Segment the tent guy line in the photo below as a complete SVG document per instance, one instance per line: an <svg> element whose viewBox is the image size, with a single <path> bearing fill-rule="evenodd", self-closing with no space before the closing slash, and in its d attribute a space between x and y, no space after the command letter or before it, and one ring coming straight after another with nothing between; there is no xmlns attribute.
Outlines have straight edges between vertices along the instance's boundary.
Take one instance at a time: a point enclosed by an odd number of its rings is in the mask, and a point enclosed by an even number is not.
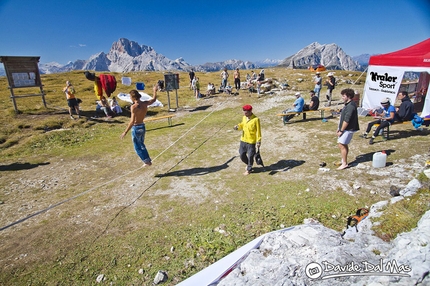
<svg viewBox="0 0 430 286"><path fill-rule="evenodd" d="M144 165L140 166L140 167L118 176L110 180L98 185L91 188L83 192L66 199L34 213L27 216L0 228L0 232L13 226L21 223L29 219L46 212L54 208L73 200L86 194L97 189L107 185L121 178L128 176L133 173L145 167ZM204 117L198 122L188 130L156 156L153 160L154 161L172 147L200 124L215 112L219 110L221 106L229 100L227 97L224 101L219 104L217 108L216 108ZM124 209L130 206L135 202L161 178L158 178L148 187L135 199L128 205ZM204 140L205 141L196 148L198 149L213 136L213 133L209 138ZM167 172L172 169L185 159L181 159L181 160L168 170ZM116 218L123 209L121 209L112 221ZM184 158L186 158L192 153L196 151L194 150Z"/></svg>
<svg viewBox="0 0 430 286"><path fill-rule="evenodd" d="M121 208L108 223L103 231L94 239L93 243L99 239L106 232L113 221L125 210L134 204L138 200L150 189L157 184L157 182L163 178L163 176L160 176L156 179L147 187L133 200L129 203ZM184 161L191 155L201 148L204 144L215 136L229 121L227 121L215 132L211 132L211 135L201 142L197 147L192 150L181 159L168 169L164 174L168 173L182 162ZM182 136L179 138L161 153L156 156L153 161L160 156L163 152L167 150L185 136ZM207 118L212 112L206 116L195 125L186 132L187 133L193 129ZM138 169L143 168L142 166Z"/></svg>

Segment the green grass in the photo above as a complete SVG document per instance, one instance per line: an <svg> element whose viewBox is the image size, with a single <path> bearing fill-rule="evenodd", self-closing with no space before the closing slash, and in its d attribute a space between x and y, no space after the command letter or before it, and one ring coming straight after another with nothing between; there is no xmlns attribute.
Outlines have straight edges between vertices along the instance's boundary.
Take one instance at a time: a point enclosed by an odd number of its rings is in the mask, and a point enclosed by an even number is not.
<svg viewBox="0 0 430 286"><path fill-rule="evenodd" d="M394 204L389 204L383 211L383 215L377 218L373 218L373 222L377 222L377 226L373 227L373 229L376 233L377 236L386 241L389 241L395 238L400 233L409 231L417 226L417 223L424 213L430 209L430 200L429 179L421 173L418 177L424 184L424 187L415 195L404 199Z"/></svg>

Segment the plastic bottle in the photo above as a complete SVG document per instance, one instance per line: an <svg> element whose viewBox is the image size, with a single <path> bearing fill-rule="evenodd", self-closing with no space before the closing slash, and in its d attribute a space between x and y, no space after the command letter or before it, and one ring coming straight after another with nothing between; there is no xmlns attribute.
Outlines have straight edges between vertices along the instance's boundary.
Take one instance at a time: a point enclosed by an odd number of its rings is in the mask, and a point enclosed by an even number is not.
<svg viewBox="0 0 430 286"><path fill-rule="evenodd" d="M373 155L372 165L374 168L378 168L385 167L386 165L386 161L387 155L384 150L381 152L375 152Z"/></svg>

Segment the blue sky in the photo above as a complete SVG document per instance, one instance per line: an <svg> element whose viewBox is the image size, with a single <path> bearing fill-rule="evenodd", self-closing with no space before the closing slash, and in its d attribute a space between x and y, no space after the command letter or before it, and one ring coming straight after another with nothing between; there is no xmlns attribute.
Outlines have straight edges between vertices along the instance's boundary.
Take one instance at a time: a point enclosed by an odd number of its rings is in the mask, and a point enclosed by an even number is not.
<svg viewBox="0 0 430 286"><path fill-rule="evenodd" d="M87 60L90 56L103 51L107 53L114 42L121 38L126 38L142 45L152 46L157 52L173 60L182 57L187 62L193 65L234 59L254 61L267 59L283 59L314 42L325 44L336 43L350 56L385 53L398 50L417 43L430 37L430 1L426 0L405 1L395 0L362 0L358 1L338 0L323 1L315 0L249 0L245 1L179 0L140 1L136 0L121 1L77 0L68 1L60 0L0 0L0 56L40 56L41 63L56 62L62 64L79 59Z"/></svg>

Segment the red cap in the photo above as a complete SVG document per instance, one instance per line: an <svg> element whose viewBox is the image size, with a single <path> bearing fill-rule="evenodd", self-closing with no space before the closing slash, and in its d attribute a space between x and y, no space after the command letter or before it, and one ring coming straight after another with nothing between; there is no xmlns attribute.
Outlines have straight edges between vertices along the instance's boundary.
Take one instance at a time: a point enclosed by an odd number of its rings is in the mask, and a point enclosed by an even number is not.
<svg viewBox="0 0 430 286"><path fill-rule="evenodd" d="M243 107L243 111L251 111L252 110L252 106L250 105L244 105Z"/></svg>

